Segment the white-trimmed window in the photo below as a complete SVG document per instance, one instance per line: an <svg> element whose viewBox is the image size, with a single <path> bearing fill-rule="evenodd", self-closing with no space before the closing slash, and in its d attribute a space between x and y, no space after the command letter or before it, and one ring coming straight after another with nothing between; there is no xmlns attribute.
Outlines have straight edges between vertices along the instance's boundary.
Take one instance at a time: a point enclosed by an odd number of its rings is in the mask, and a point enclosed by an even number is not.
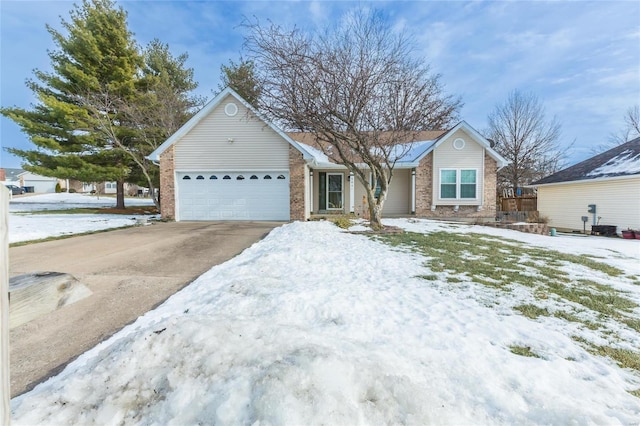
<svg viewBox="0 0 640 426"><path fill-rule="evenodd" d="M472 200L477 199L477 176L478 174L476 169L440 169L440 199L449 199Z"/></svg>

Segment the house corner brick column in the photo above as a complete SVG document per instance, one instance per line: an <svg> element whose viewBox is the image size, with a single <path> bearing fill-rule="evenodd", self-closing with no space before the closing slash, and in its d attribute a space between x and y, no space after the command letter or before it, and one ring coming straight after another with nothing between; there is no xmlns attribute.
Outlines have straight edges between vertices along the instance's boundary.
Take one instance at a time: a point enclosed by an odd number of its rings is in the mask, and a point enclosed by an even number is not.
<svg viewBox="0 0 640 426"><path fill-rule="evenodd" d="M306 220L305 203L305 163L303 158L303 154L292 146L289 146L289 162L290 184L290 220Z"/></svg>
<svg viewBox="0 0 640 426"><path fill-rule="evenodd" d="M161 212L162 219L169 220L175 220L175 178L174 147L172 146L160 155L160 190Z"/></svg>
<svg viewBox="0 0 640 426"><path fill-rule="evenodd" d="M485 152L484 159L484 202L482 214L483 217L495 217L497 209L497 162Z"/></svg>
<svg viewBox="0 0 640 426"><path fill-rule="evenodd" d="M428 153L420 162L416 170L416 175L415 180L416 184L415 195L415 212L416 216L427 216L431 213L432 195L432 175L433 153Z"/></svg>

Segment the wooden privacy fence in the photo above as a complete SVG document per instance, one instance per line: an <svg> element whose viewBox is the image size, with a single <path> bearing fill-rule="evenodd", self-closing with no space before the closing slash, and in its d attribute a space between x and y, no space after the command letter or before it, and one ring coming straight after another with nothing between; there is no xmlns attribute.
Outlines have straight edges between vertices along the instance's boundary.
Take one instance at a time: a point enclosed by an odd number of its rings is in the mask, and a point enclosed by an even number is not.
<svg viewBox="0 0 640 426"><path fill-rule="evenodd" d="M520 212L529 211L537 211L537 197L515 197L511 198L501 198L501 206L500 210L506 212L512 212L516 211Z"/></svg>

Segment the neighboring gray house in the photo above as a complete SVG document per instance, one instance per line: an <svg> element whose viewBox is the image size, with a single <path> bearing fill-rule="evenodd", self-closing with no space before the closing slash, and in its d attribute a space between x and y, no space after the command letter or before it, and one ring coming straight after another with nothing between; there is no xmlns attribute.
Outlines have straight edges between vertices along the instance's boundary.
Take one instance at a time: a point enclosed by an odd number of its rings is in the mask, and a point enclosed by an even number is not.
<svg viewBox="0 0 640 426"><path fill-rule="evenodd" d="M367 214L363 201L364 187L345 167L331 161L317 149L305 134L285 133L272 124L263 120L258 113L233 90L226 88L148 157L160 165L160 186L163 219L182 220L305 220L313 214L338 213ZM493 220L496 213L496 171L507 163L476 130L463 121L447 131L425 132L423 141L413 143L411 151L397 161L388 197L384 209L385 214L410 215L425 217L444 217L479 220L483 218Z"/></svg>
<svg viewBox="0 0 640 426"><path fill-rule="evenodd" d="M587 230L595 219L596 224L617 226L619 232L628 228L640 230L640 137L639 137L531 184L530 186L537 187L539 214L549 218L549 226L575 230L583 230L582 216L588 216ZM588 205L595 205L595 213L588 213Z"/></svg>

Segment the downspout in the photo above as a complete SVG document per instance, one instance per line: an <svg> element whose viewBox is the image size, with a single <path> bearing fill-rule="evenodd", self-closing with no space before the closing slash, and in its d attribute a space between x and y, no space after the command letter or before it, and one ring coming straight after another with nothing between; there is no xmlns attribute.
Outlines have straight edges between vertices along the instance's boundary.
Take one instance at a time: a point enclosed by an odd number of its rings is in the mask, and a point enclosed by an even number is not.
<svg viewBox="0 0 640 426"><path fill-rule="evenodd" d="M411 214L415 214L416 210L416 169L414 168L412 169L411 170Z"/></svg>

